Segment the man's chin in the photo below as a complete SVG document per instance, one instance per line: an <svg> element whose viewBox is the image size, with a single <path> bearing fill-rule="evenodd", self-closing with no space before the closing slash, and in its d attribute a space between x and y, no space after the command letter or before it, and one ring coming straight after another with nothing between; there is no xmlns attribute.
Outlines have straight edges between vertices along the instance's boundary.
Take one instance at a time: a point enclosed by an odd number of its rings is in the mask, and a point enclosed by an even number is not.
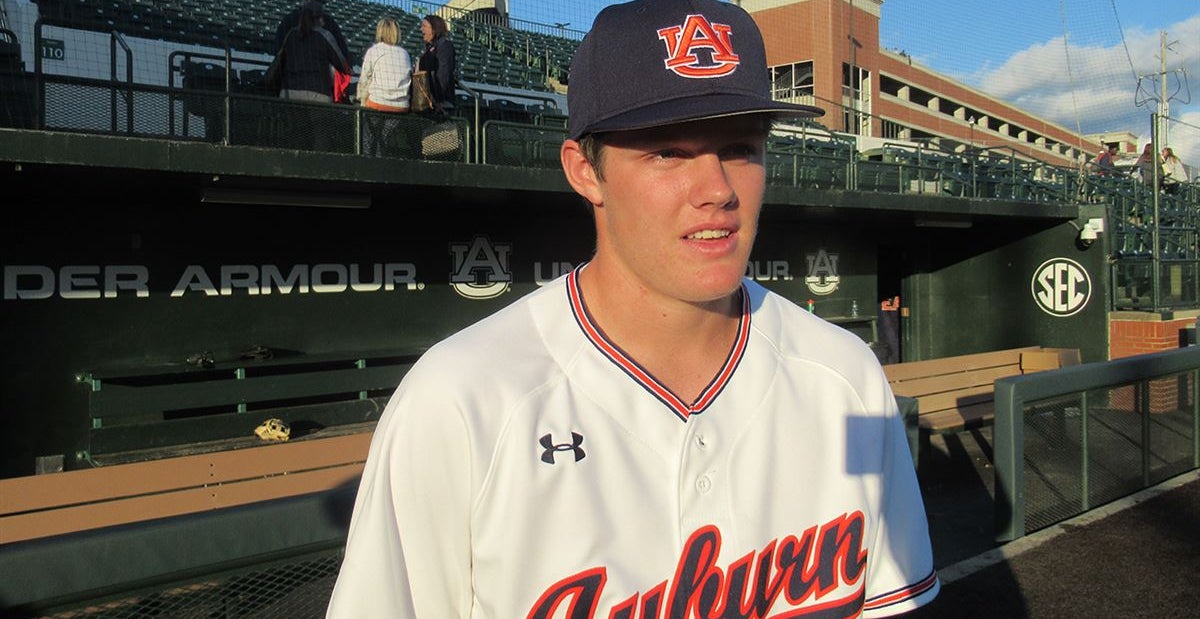
<svg viewBox="0 0 1200 619"><path fill-rule="evenodd" d="M706 274L693 280L696 284L691 300L698 303L704 303L720 301L727 299L741 288L744 270L729 269L722 272Z"/></svg>

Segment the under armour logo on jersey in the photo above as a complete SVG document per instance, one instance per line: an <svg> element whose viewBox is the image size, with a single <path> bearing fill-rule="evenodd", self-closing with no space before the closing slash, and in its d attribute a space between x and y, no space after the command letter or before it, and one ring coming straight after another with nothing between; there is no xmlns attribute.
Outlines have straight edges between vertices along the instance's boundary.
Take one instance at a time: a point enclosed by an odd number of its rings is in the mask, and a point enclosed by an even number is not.
<svg viewBox="0 0 1200 619"><path fill-rule="evenodd" d="M668 57L664 62L666 68L683 77L690 78L705 78L718 77L730 74L738 68L740 62L739 57L733 50L731 42L731 26L711 23L704 15L689 15L683 24L657 30L658 37L666 44ZM709 59L705 61L696 53L701 50L709 50Z"/></svg>
<svg viewBox="0 0 1200 619"><path fill-rule="evenodd" d="M586 455L584 451L580 446L583 441L583 436L577 433L571 432L572 442L555 444L551 434L546 434L539 439L539 442L545 450L543 452L541 456L541 461L551 464L556 463L555 456L555 452L572 451L576 462L582 460Z"/></svg>

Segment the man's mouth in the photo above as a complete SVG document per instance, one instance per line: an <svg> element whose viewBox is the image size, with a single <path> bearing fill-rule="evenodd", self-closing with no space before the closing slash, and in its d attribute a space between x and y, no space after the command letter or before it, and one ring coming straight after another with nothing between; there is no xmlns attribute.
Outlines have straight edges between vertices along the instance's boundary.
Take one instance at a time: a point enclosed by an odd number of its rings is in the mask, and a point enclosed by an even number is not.
<svg viewBox="0 0 1200 619"><path fill-rule="evenodd" d="M701 230L686 236L687 239L692 240L707 240L718 239L727 237L732 233L728 230L721 229L723 230Z"/></svg>

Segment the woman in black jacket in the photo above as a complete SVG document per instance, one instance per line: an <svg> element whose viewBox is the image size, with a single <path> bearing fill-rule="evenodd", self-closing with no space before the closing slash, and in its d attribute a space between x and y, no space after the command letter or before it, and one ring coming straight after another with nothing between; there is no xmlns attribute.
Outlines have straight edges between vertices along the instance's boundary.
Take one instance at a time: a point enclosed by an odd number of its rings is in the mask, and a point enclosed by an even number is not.
<svg viewBox="0 0 1200 619"><path fill-rule="evenodd" d="M301 6L299 24L287 33L281 50L284 55L282 62L282 89L280 94L281 98L320 102L332 102L333 82L331 66L345 73L351 72L348 61L343 55L333 35L324 28L324 13L322 3L311 0Z"/></svg>
<svg viewBox="0 0 1200 619"><path fill-rule="evenodd" d="M425 49L418 62L418 70L429 72L433 99L437 112L445 112L454 107L456 72L455 48L448 36L448 28L445 21L439 16L430 14L423 17L421 24L422 35L425 42Z"/></svg>

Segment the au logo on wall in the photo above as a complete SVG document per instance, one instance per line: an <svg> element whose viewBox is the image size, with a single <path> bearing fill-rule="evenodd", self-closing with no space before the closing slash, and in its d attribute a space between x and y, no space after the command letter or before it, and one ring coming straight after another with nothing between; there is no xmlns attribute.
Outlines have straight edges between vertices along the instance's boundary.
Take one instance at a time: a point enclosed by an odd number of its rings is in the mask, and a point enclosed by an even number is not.
<svg viewBox="0 0 1200 619"><path fill-rule="evenodd" d="M510 288L513 280L509 262L513 245L504 243L494 243L485 236L477 236L469 243L457 243L449 245L452 258L452 271L450 277L450 284L457 293L464 297L472 299L491 299L499 296Z"/></svg>
<svg viewBox="0 0 1200 619"><path fill-rule="evenodd" d="M840 283L840 276L838 270L839 254L830 254L822 247L814 254L807 254L806 258L808 270L805 279L806 286L814 295L827 295L836 291Z"/></svg>
<svg viewBox="0 0 1200 619"><path fill-rule="evenodd" d="M1044 262L1035 270L1031 283L1031 291L1036 304L1045 312L1056 317L1069 317L1081 311L1089 302L1092 291L1092 283L1086 269L1076 261L1065 258L1053 258Z"/></svg>

